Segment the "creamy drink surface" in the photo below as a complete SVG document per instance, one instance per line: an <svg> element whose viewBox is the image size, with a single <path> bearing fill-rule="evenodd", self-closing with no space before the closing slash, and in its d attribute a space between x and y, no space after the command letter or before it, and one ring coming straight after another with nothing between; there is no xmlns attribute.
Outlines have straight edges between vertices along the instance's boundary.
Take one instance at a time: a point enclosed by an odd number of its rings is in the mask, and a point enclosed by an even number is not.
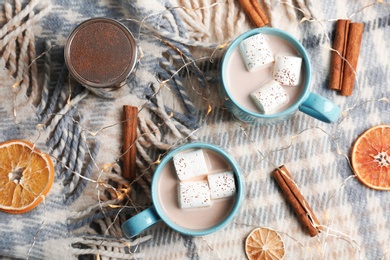
<svg viewBox="0 0 390 260"><path fill-rule="evenodd" d="M179 180L174 168L173 162L171 159L164 167L162 170L158 180L158 195L161 206L168 218L178 225L187 229L198 230L213 227L225 219L234 207L235 197L218 199L212 200L212 203L210 207L183 209L179 209L178 198L178 188ZM203 149L208 166L209 172L212 173L222 172L231 169L230 165L218 154L208 149Z"/></svg>
<svg viewBox="0 0 390 260"><path fill-rule="evenodd" d="M270 64L253 72L249 72L246 67L237 46L231 53L226 64L226 87L235 101L243 107L253 112L260 113L259 109L251 99L249 95L263 85L263 84L272 79L272 71L273 63ZM273 35L263 34L267 40L273 54L280 54L292 56L301 57L292 45L285 40L277 36ZM300 78L301 78L299 86L283 86L289 96L289 102L285 105L275 112L280 112L286 109L296 102L302 90L302 83L304 80L304 64L302 61L302 66Z"/></svg>

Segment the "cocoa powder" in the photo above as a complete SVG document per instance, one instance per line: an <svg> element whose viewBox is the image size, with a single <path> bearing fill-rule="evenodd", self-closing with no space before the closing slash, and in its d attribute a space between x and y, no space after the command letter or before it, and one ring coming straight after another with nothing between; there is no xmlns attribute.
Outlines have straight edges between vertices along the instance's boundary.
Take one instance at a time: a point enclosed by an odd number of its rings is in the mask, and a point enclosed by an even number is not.
<svg viewBox="0 0 390 260"><path fill-rule="evenodd" d="M65 52L65 58L69 69L71 73L81 84L96 87L109 87L117 85L126 79L133 69L136 61L137 52L134 40L131 34L124 25L111 19L103 18L93 18L81 24L73 31L68 40Z"/></svg>

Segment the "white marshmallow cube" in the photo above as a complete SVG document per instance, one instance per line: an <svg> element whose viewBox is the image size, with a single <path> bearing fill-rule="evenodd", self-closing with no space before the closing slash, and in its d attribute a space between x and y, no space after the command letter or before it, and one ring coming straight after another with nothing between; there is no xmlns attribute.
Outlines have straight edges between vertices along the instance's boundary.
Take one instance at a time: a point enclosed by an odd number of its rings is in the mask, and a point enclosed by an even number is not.
<svg viewBox="0 0 390 260"><path fill-rule="evenodd" d="M278 81L281 85L290 86L295 86L299 84L300 82L300 78L302 62L302 57L288 56L287 56L279 54L276 55L275 56L275 61L273 69L273 76L274 80Z"/></svg>
<svg viewBox="0 0 390 260"><path fill-rule="evenodd" d="M274 80L270 80L254 92L250 94L250 96L254 102L259 108L263 113L268 114L273 112L288 103L289 99L288 95L284 89L279 83Z"/></svg>
<svg viewBox="0 0 390 260"><path fill-rule="evenodd" d="M230 171L226 171L226 172L217 173L208 175L208 181L211 192L211 199L219 199L233 196L236 192L236 188L235 184L234 173Z"/></svg>
<svg viewBox="0 0 390 260"><path fill-rule="evenodd" d="M266 39L262 34L256 34L249 37L242 41L239 45L240 53L249 72L251 72L264 66L274 61L273 55Z"/></svg>
<svg viewBox="0 0 390 260"><path fill-rule="evenodd" d="M210 189L207 181L205 180L203 181L179 182L178 195L179 206L181 209L196 208L203 207L207 207L211 206L211 202Z"/></svg>
<svg viewBox="0 0 390 260"><path fill-rule="evenodd" d="M208 173L208 169L204 154L202 149L199 149L191 151L185 152L174 155L173 160L174 166L178 177L180 181L188 180L192 178L204 175Z"/></svg>

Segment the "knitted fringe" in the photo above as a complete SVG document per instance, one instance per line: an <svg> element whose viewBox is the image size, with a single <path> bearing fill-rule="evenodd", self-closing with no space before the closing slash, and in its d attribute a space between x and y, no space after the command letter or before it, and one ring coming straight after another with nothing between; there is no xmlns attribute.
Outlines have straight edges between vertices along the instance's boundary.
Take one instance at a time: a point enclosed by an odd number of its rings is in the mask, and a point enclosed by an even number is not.
<svg viewBox="0 0 390 260"><path fill-rule="evenodd" d="M0 29L0 48L1 58L5 63L8 70L13 77L15 77L17 84L13 87L17 87L17 95L19 96L28 98L25 103L29 102L36 106L39 102L40 90L38 86L38 72L37 65L35 61L36 57L35 44L35 37L32 31L32 26L35 24L50 11L51 7L50 5L43 8L35 13L35 9L40 1L38 0L33 0L23 7L21 0L15 0L14 6L7 2L4 3L4 8L6 24ZM24 100L24 98L17 98L17 100Z"/></svg>

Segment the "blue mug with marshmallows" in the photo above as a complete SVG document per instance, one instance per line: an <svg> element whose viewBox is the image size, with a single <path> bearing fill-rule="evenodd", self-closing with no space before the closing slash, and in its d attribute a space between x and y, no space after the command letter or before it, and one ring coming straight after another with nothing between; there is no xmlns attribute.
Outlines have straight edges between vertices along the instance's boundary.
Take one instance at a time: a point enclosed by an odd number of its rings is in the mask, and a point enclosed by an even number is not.
<svg viewBox="0 0 390 260"><path fill-rule="evenodd" d="M307 53L305 49L298 40L289 34L281 30L274 28L264 27L253 29L244 33L237 38L230 44L225 53L220 68L220 95L226 107L241 121L252 123L259 123L265 125L271 125L279 123L290 118L298 110L312 117L324 122L329 123L337 122L341 114L340 108L331 101L310 91L311 75L311 64ZM291 95L289 103L283 108L272 113L265 113L258 109L249 96L249 95L267 81L272 79L272 64L267 67L254 71L249 71L246 67L241 53L239 53L240 43L246 39L257 34L262 34L268 40L268 44L273 54L278 53L293 52L293 55L301 58L302 67L301 68L300 84L296 86L292 86L284 87Z"/></svg>
<svg viewBox="0 0 390 260"><path fill-rule="evenodd" d="M233 158L225 151L217 146L210 144L197 142L182 145L167 153L162 159L156 168L152 181L151 192L153 205L141 212L130 218L122 224L122 231L126 237L131 238L141 233L159 222L163 222L171 228L180 233L191 236L203 236L217 231L228 225L238 212L246 196L245 185L245 181L239 166ZM216 174L228 171L234 177L235 191L234 195L226 198L214 199L210 199L210 206L206 207L187 208L183 209L179 206L178 189L179 182L184 182L178 178L173 161L173 156L193 152L201 150L207 166L208 174ZM194 177L197 181L205 176ZM200 167L195 164L195 169L200 171Z"/></svg>

